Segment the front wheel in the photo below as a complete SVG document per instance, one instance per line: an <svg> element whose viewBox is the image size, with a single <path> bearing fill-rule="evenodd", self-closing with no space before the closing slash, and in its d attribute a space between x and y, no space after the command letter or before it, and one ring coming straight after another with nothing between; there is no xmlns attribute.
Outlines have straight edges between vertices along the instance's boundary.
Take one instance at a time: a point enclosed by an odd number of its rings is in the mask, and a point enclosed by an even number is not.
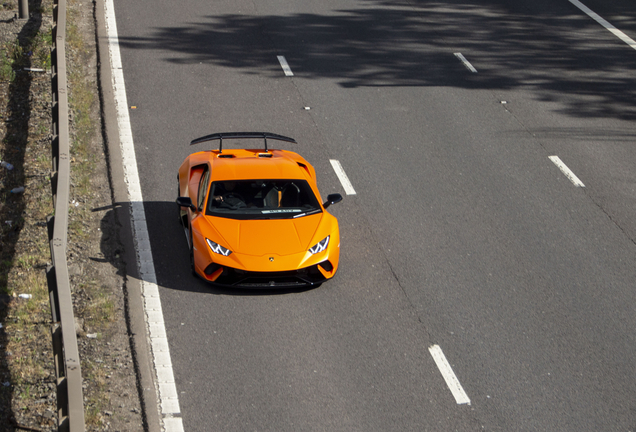
<svg viewBox="0 0 636 432"><path fill-rule="evenodd" d="M183 218L181 212L181 206L180 208L177 204L178 218L179 222L183 225ZM177 176L177 198L181 197L180 196L180 185L179 176Z"/></svg>
<svg viewBox="0 0 636 432"><path fill-rule="evenodd" d="M189 253L190 265L191 271L193 276L198 276L195 269L195 259L194 257L192 236L190 233L189 242Z"/></svg>

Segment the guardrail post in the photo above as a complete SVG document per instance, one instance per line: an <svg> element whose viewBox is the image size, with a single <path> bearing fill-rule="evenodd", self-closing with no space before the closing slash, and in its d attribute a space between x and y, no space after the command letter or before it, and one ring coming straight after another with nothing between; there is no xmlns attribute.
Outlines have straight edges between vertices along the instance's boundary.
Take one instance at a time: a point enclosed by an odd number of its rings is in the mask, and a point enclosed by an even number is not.
<svg viewBox="0 0 636 432"><path fill-rule="evenodd" d="M28 0L19 0L19 19L23 20L27 20L29 17L29 13Z"/></svg>

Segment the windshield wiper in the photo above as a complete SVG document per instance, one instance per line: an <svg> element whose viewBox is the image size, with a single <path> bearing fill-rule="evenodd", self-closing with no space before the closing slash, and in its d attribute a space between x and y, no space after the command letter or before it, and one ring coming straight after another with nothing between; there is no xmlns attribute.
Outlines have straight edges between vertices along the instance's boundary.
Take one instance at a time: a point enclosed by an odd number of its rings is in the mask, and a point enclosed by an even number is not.
<svg viewBox="0 0 636 432"><path fill-rule="evenodd" d="M311 211L303 213L293 216L293 218L297 218L313 214L321 212L321 209L316 209Z"/></svg>

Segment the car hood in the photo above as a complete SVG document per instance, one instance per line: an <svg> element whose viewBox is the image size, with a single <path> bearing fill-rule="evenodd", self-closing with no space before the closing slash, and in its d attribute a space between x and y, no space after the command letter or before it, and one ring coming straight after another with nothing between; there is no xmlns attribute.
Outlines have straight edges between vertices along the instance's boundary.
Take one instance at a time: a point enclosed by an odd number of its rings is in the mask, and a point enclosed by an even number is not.
<svg viewBox="0 0 636 432"><path fill-rule="evenodd" d="M322 220L323 213L294 219L268 220L239 220L215 217L210 217L210 222L216 229L224 241L223 245L234 252L247 255L260 256L267 254L275 254L281 256L293 254L308 250L312 246L311 242Z"/></svg>

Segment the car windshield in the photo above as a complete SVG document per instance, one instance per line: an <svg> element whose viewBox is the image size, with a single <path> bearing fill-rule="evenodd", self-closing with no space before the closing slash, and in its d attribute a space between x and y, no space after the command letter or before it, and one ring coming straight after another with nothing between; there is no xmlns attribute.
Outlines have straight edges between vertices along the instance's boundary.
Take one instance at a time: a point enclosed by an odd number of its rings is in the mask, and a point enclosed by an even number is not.
<svg viewBox="0 0 636 432"><path fill-rule="evenodd" d="M206 215L236 219L285 219L301 217L321 212L320 205L309 184L304 180L266 180L215 181L211 184L210 189Z"/></svg>

